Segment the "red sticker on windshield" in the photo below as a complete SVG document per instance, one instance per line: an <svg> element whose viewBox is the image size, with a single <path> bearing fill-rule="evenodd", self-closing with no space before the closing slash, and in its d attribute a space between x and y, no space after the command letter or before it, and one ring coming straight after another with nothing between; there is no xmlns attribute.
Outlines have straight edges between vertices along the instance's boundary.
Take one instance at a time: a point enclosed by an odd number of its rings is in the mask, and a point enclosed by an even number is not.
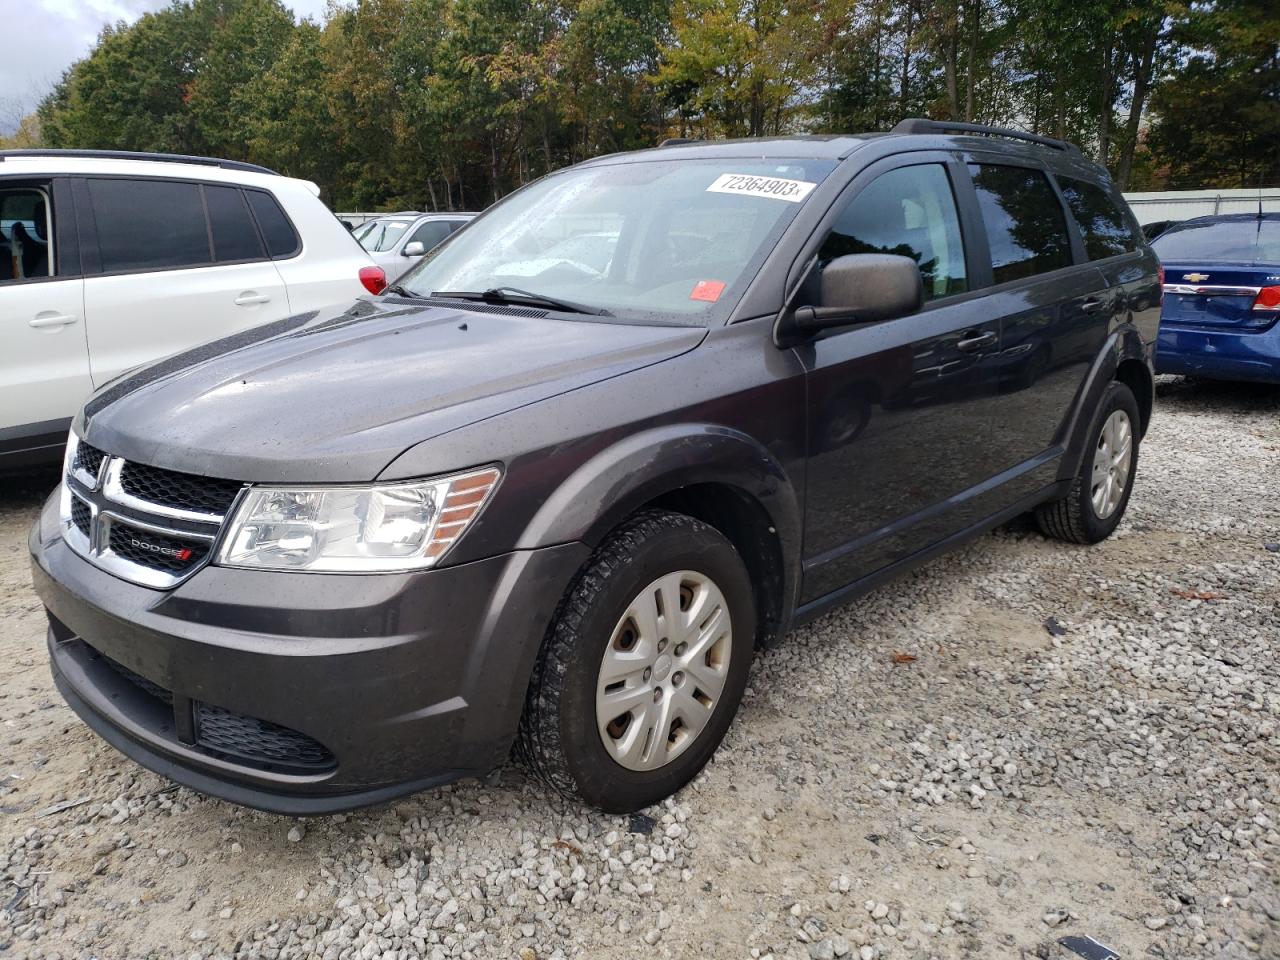
<svg viewBox="0 0 1280 960"><path fill-rule="evenodd" d="M725 288L726 284L720 281L703 280L696 283L688 299L699 301L716 302Z"/></svg>

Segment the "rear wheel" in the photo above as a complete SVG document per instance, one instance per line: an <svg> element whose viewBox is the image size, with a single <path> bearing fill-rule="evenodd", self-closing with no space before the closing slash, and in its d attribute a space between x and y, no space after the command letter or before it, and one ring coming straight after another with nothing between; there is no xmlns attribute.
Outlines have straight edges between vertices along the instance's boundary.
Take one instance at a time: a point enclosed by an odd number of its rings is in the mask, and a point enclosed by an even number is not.
<svg viewBox="0 0 1280 960"><path fill-rule="evenodd" d="M1038 525L1045 534L1069 542L1090 544L1098 542L1110 535L1120 523L1128 503L1137 467L1140 417L1136 400L1128 385L1114 381L1107 387L1090 427L1090 442L1069 493L1064 498L1041 505L1035 512Z"/></svg>
<svg viewBox="0 0 1280 960"><path fill-rule="evenodd" d="M631 812L664 799L691 780L709 759L729 727L741 699L754 646L756 626L750 579L737 551L717 530L693 518L663 511L645 511L624 524L602 544L560 605L531 682L516 752L535 774L562 793L575 795L609 812Z"/></svg>

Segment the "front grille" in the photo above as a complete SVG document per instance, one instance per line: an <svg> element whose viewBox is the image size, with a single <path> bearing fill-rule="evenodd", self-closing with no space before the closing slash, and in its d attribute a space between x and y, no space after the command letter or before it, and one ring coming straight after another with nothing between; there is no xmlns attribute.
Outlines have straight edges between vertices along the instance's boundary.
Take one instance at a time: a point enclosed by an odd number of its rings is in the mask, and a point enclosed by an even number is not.
<svg viewBox="0 0 1280 960"><path fill-rule="evenodd" d="M243 485L235 481L197 476L131 462L122 466L121 485L125 492L142 500L163 506L220 515L225 514Z"/></svg>
<svg viewBox="0 0 1280 960"><path fill-rule="evenodd" d="M82 441L78 445L72 466L73 470L79 470L94 478L98 476L99 470L104 456L102 452Z"/></svg>
<svg viewBox="0 0 1280 960"><path fill-rule="evenodd" d="M64 479L66 490L61 502L63 527L69 547L112 575L154 589L171 589L208 562L225 518L244 484L237 481L202 477L128 461L80 443Z"/></svg>
<svg viewBox="0 0 1280 960"><path fill-rule="evenodd" d="M94 651L116 674L133 684L141 693L168 706L176 711L193 710L195 736L193 746L211 755L257 769L314 772L331 769L337 764L334 755L318 741L298 731L261 719L236 713L214 705L175 696L172 692L133 671L104 654ZM174 729L181 730L186 726L175 717Z"/></svg>
<svg viewBox="0 0 1280 960"><path fill-rule="evenodd" d="M175 573L182 573L192 568L203 560L208 551L208 541L180 539L128 526L114 520L110 528L109 545L112 553L131 563L157 570Z"/></svg>
<svg viewBox="0 0 1280 960"><path fill-rule="evenodd" d="M204 703L196 703L197 744L206 750L251 763L310 769L326 769L334 766L335 758L323 745L302 733L267 721L235 713Z"/></svg>
<svg viewBox="0 0 1280 960"><path fill-rule="evenodd" d="M73 524L86 538L90 536L91 512L89 505L78 496L72 495L71 500L71 520Z"/></svg>

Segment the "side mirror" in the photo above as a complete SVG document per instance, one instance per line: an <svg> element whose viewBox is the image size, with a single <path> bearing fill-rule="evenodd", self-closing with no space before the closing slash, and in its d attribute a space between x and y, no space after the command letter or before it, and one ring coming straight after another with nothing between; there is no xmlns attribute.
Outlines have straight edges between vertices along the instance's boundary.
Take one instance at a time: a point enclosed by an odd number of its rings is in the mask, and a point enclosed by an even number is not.
<svg viewBox="0 0 1280 960"><path fill-rule="evenodd" d="M425 254L426 249L423 243L419 241L411 241L403 248L402 255L408 257L419 257Z"/></svg>
<svg viewBox="0 0 1280 960"><path fill-rule="evenodd" d="M817 305L799 307L793 313L796 329L808 332L834 327L893 319L917 312L924 303L923 284L917 262L910 257L886 254L854 254L835 258L820 270L817 286Z"/></svg>

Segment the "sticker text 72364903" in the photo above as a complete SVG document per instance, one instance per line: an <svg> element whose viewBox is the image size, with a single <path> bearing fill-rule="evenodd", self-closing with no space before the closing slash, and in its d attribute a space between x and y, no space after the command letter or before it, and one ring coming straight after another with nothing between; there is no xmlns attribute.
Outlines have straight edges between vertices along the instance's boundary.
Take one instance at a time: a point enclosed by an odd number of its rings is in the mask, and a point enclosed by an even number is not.
<svg viewBox="0 0 1280 960"><path fill-rule="evenodd" d="M817 186L813 182L762 176L738 174L722 174L711 185L706 188L707 192L714 192L743 195L782 200L795 203L801 202Z"/></svg>

